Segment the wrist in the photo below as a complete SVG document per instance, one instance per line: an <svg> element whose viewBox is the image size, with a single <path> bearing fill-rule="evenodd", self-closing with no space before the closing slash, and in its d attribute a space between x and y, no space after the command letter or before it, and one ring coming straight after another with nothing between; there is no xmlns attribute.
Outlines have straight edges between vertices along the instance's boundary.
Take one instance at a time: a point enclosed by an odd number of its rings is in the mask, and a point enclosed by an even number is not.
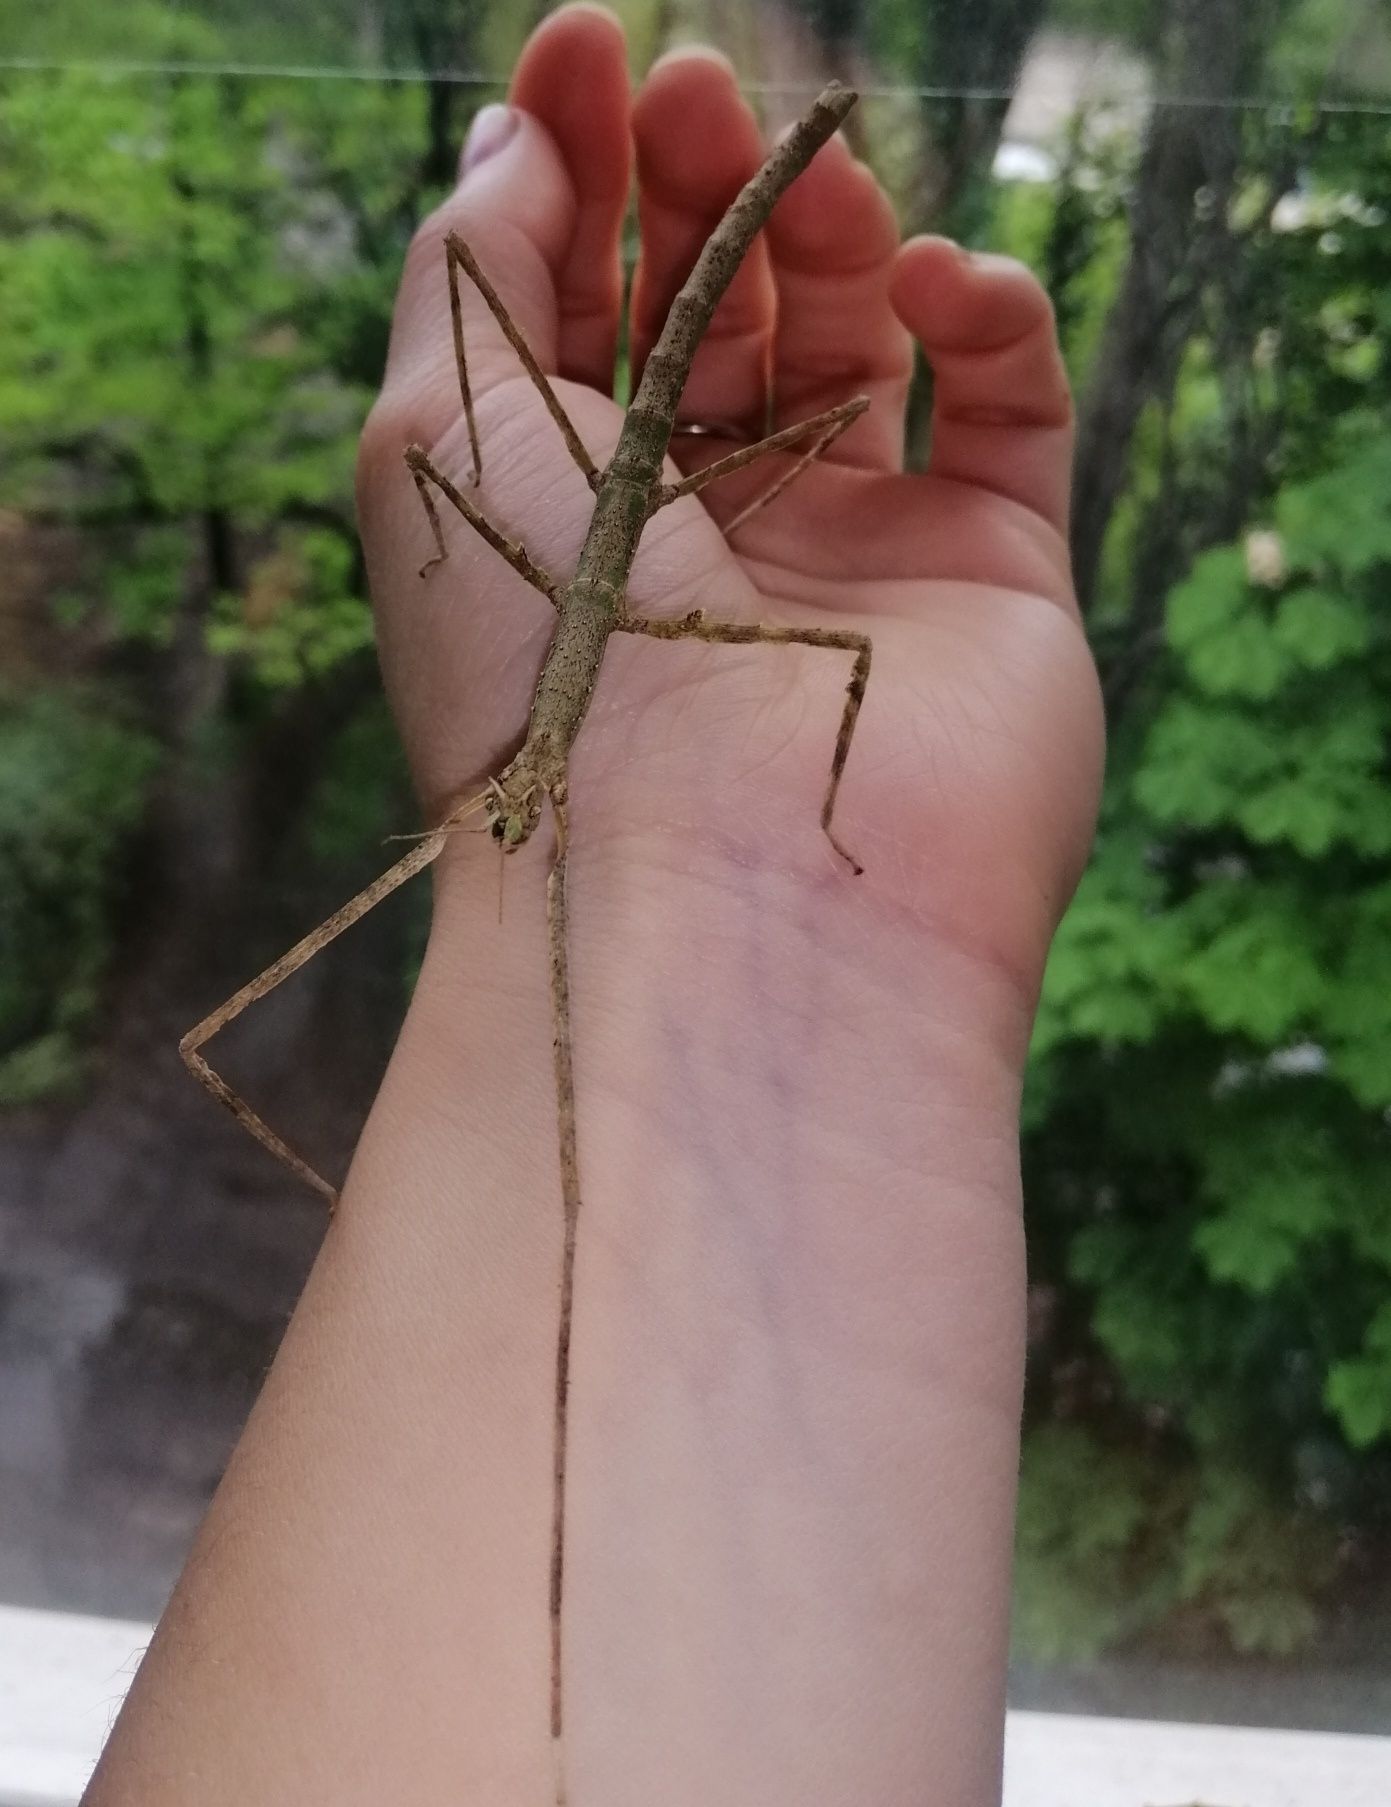
<svg viewBox="0 0 1391 1807"><path fill-rule="evenodd" d="M582 1192L571 1403L566 1632L568 1762L594 1798L645 1800L670 1791L672 1752L683 1754L683 1800L910 1800L923 1790L958 1805L997 1798L1024 1311L1014 1116L1018 1002L1008 981L875 907L862 885L596 847L573 863L573 981ZM167 1711L198 1700L193 1743L236 1798L318 1795L351 1775L364 1799L412 1765L422 1798L473 1786L518 1800L544 1799L552 1409L561 1218L544 939L544 848L511 859L500 927L492 861L450 858L422 978L332 1230L140 1685Z"/></svg>
<svg viewBox="0 0 1391 1807"><path fill-rule="evenodd" d="M680 1282L670 1265L690 1235L753 1271L761 1246L779 1249L780 1284L814 1293L830 1278L849 1334L860 1320L876 1346L896 1337L910 1362L921 1336L921 1288L939 1274L944 1237L964 1264L980 1253L980 1285L1000 1284L1006 1313L1018 1278L1018 1097L1031 1013L1013 978L883 903L868 881L766 866L738 866L675 841L658 848L646 842L572 850L570 984L586 1270L621 1285L628 1309ZM498 922L496 862L475 857L453 860L441 875L430 947L408 1023L364 1144L347 1207L396 1194L381 1176L408 1163L419 1178L410 1208L420 1234L430 1232L442 1263L469 1261L494 1222L535 1278L534 1309L549 1317L560 1198L544 892L549 849L532 845L505 861L503 919ZM989 1383L1012 1410L1019 1375L988 1346ZM966 1336L951 1365L966 1391L978 1339ZM716 1331L684 1303L691 1353ZM815 1344L815 1316L786 1320Z"/></svg>
<svg viewBox="0 0 1391 1807"><path fill-rule="evenodd" d="M879 905L865 883L605 845L571 855L572 992L581 1193L571 1424L567 1637L574 1764L586 1768L586 1729L623 1722L629 1762L635 1725L655 1754L697 1741L741 1767L707 1778L715 1798L792 1799L842 1764L868 1799L905 1799L932 1772L946 1801L988 1799L999 1728L981 1704L1002 1699L1010 1538L1022 1370L1023 1273L1015 1123L1025 1010L1009 979ZM473 1443L504 1436L528 1454L479 1509L486 1522L536 1520L513 1597L537 1602L527 1628L541 1639L550 1390L561 1218L545 954L544 847L509 857L501 928L493 862L463 857L445 871L423 980L342 1224L397 1272L414 1263L416 1334L467 1345L445 1413ZM934 1725L960 1725L947 1759L923 1719L921 1699L935 1699ZM714 1736L738 1724L751 1689L761 1704L758 1730ZM416 1178L408 1198L379 1181L409 1163Z"/></svg>
<svg viewBox="0 0 1391 1807"><path fill-rule="evenodd" d="M782 1081L777 1101L811 1114L829 1080L851 1094L876 1072L904 1074L905 1061L924 1082L923 1099L1014 1125L1041 973L1009 967L924 907L914 908L872 871L858 880L816 839L808 859L751 858L744 838L730 843L683 828L579 840L569 859L569 969L576 1060L608 1096L649 1093L660 1076L676 1084L702 1042L713 1056L704 1082L735 1091L741 1111L755 1102L744 1086L760 1050L776 1044ZM519 1034L522 1014L550 1016L544 891L552 850L545 832L515 855L480 856L477 842L447 852L437 869L430 951L416 1003L456 1040L456 1053L473 1061L482 1046L498 1052L504 1019ZM550 1060L531 1059L520 1077L541 1096L550 1096ZM497 1059L487 1060L486 1082L511 1089Z"/></svg>

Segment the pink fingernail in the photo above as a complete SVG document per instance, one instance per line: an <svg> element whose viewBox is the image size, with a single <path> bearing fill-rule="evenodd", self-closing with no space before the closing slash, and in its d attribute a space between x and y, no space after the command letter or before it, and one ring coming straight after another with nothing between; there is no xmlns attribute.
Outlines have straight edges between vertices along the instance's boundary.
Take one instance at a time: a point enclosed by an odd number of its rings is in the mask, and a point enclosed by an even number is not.
<svg viewBox="0 0 1391 1807"><path fill-rule="evenodd" d="M460 159L460 176L466 175L503 148L510 140L517 128L518 115L515 109L504 104L492 103L482 108L475 116L468 132Z"/></svg>

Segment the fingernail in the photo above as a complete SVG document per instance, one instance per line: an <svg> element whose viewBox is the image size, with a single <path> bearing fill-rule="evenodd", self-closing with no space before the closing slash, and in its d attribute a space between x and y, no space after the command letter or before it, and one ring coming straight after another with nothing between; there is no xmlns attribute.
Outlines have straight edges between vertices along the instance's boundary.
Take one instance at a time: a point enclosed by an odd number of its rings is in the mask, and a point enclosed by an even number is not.
<svg viewBox="0 0 1391 1807"><path fill-rule="evenodd" d="M460 159L460 176L466 175L503 148L510 140L517 128L518 114L512 107L498 103L492 103L482 108L475 116L469 129Z"/></svg>

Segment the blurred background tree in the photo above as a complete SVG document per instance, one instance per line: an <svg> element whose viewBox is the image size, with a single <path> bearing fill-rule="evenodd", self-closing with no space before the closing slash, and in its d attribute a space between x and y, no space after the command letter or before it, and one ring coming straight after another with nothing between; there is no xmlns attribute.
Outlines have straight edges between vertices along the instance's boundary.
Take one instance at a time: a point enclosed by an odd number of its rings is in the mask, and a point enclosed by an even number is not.
<svg viewBox="0 0 1391 1807"><path fill-rule="evenodd" d="M836 71L872 91L856 131L915 226L943 222L1035 263L1053 292L1081 407L1074 559L1111 711L1112 759L1098 851L1050 964L1025 1108L1025 1162L1034 1284L1018 1603L1020 1648L1054 1662L1115 1647L1285 1655L1328 1639L1358 1595L1391 1585L1391 1215L1385 1179L1391 1084L1391 508L1390 123L1373 105L1391 86L1389 8L1324 0L800 0L732 10L713 0L627 0L637 61L679 36L723 42L776 122L789 91ZM0 704L0 1213L39 1250L26 1272L116 1275L115 1302L88 1342L144 1374L211 1333L239 1387L193 1481L206 1490L312 1253L318 1217L210 1115L171 1057L178 1032L377 865L381 836L412 823L403 774L379 695L350 495L353 439L382 363L390 297L410 226L452 173L461 133L532 20L479 0L327 0L310 14L261 0L219 6L216 29L174 5L0 4L0 47L43 64L0 77L0 630L6 656ZM288 1097L318 1158L341 1165L407 994L421 900L363 931L243 1036L244 1085ZM75 1448L113 1397L93 1380L95 1357L78 1371ZM74 1606L99 1596L95 1565L69 1564ZM246 71L288 64L351 68L356 79ZM92 66L56 67L77 42Z"/></svg>

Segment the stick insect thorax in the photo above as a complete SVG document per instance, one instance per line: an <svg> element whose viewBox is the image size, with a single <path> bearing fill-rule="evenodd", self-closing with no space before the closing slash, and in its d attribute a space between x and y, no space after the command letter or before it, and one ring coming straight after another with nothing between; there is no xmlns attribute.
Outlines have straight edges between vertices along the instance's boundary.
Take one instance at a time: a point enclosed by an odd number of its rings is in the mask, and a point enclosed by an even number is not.
<svg viewBox="0 0 1391 1807"><path fill-rule="evenodd" d="M663 467L674 428L677 408L697 350L718 304L773 204L835 131L856 102L853 91L830 83L731 204L673 302L626 414L617 447L607 467L591 479L597 498L574 576L557 597L558 624L540 676L523 748L490 787L485 806L494 837L509 851L528 840L538 824L545 796L564 804L569 754L591 702L608 639L625 621L627 583L645 524L659 501Z"/></svg>

